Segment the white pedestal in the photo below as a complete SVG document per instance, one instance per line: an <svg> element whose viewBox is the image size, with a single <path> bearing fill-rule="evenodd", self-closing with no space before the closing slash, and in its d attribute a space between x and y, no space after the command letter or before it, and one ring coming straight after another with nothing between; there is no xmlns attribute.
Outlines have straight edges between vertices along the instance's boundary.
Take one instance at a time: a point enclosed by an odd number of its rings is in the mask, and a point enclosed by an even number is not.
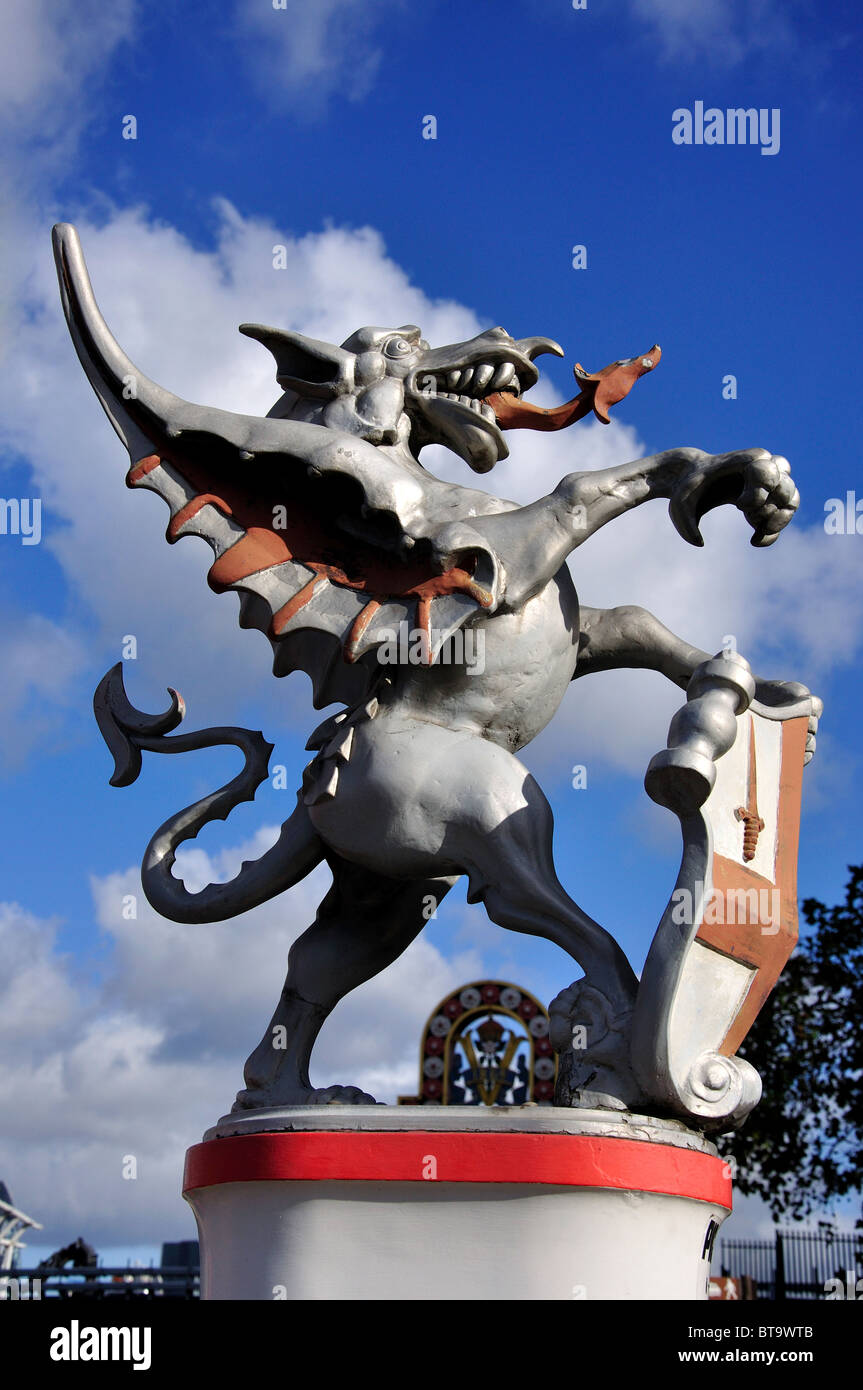
<svg viewBox="0 0 863 1390"><path fill-rule="evenodd" d="M183 1193L195 1212L201 1242L201 1292L205 1299L415 1299L692 1300L705 1298L713 1237L731 1209L731 1179L711 1144L681 1124L612 1111L532 1108L415 1107L308 1107L227 1117L188 1152Z"/></svg>

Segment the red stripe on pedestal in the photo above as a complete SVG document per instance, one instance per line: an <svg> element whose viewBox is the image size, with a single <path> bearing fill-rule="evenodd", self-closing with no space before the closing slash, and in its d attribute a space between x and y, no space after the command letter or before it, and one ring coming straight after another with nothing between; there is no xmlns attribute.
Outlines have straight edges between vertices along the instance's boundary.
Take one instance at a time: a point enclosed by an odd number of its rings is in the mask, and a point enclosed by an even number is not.
<svg viewBox="0 0 863 1390"><path fill-rule="evenodd" d="M430 1158L435 1160L434 1176L438 1182L532 1184L617 1189L684 1196L732 1208L731 1183L727 1165L718 1157L679 1147L637 1140L563 1134L547 1134L408 1131L301 1131L233 1136L200 1143L187 1151L183 1191L227 1183L295 1180L426 1181Z"/></svg>

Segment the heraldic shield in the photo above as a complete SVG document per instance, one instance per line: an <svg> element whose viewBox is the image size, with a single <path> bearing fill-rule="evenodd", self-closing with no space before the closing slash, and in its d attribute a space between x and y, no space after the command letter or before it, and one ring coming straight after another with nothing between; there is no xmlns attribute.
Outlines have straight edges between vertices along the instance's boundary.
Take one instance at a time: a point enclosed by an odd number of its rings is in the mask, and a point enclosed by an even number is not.
<svg viewBox="0 0 863 1390"><path fill-rule="evenodd" d="M653 757L644 781L649 796L678 815L684 840L680 874L645 963L633 1024L633 1067L649 1099L709 1128L732 1128L741 1122L761 1097L761 1081L753 1066L735 1055L789 958L798 936L796 877L802 780L809 720L819 704L811 695L775 708L753 701L754 683L747 663L736 653L718 655L698 668L689 686L687 703L672 720L667 749Z"/></svg>

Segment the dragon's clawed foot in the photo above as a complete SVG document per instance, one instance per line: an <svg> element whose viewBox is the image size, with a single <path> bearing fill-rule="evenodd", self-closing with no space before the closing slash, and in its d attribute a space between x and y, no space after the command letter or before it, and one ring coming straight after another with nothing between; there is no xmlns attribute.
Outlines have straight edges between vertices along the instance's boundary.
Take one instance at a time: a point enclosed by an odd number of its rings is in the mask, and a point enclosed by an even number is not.
<svg viewBox="0 0 863 1390"><path fill-rule="evenodd" d="M340 1105L377 1105L374 1097L355 1086L332 1085L321 1088L302 1087L298 1084L291 1087L262 1088L252 1087L239 1092L232 1110L234 1114L250 1110L285 1108L299 1106Z"/></svg>
<svg viewBox="0 0 863 1390"><path fill-rule="evenodd" d="M773 543L793 516L799 505L800 497L790 472L790 465L784 457L771 455L765 450L753 450L753 454L759 455L746 464L743 472L744 486L735 504L753 528L752 544L763 547Z"/></svg>
<svg viewBox="0 0 863 1390"><path fill-rule="evenodd" d="M679 451L686 457L687 471L672 492L669 508L672 521L683 538L695 545L703 545L698 523L705 513L724 503L734 503L743 513L753 530L751 544L760 548L772 544L793 516L799 505L799 493L791 475L788 460L762 449L756 448L719 455L709 455L693 449Z"/></svg>
<svg viewBox="0 0 863 1390"><path fill-rule="evenodd" d="M378 1104L374 1097L355 1086L332 1085L328 1087L313 1089L306 1104L325 1105L373 1105Z"/></svg>
<svg viewBox="0 0 863 1390"><path fill-rule="evenodd" d="M632 1000L612 998L584 978L562 991L549 1006L551 1043L560 1056L554 1104L560 1106L586 1106L621 1109L635 1106L642 1100L641 1091L632 1071L630 1056L630 1041L632 1018Z"/></svg>

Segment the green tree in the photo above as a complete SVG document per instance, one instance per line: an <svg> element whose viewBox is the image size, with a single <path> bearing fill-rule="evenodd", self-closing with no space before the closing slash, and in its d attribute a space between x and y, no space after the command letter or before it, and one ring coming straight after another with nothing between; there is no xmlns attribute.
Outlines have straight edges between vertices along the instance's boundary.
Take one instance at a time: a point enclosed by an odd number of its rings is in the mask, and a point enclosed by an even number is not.
<svg viewBox="0 0 863 1390"><path fill-rule="evenodd" d="M767 1202L775 1219L799 1219L863 1188L863 1019L861 1015L861 981L863 977L863 865L850 866L844 904L828 907L813 898L803 900L802 911L807 926L789 963L739 1052L762 1074L764 1097L742 1129L722 1140L723 1155L736 1161L736 1187L744 1194L757 1194Z"/></svg>

